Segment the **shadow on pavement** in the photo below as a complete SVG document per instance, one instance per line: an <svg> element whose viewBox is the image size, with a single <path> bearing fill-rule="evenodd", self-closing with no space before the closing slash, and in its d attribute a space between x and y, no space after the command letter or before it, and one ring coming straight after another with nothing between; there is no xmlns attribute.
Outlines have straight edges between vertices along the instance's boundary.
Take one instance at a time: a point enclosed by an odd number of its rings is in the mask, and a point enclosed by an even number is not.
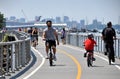
<svg viewBox="0 0 120 79"><path fill-rule="evenodd" d="M91 67L103 67L105 66L100 66L94 65Z"/></svg>
<svg viewBox="0 0 120 79"><path fill-rule="evenodd" d="M58 65L53 65L56 66L67 66L63 64L56 64Z"/></svg>
<svg viewBox="0 0 120 79"><path fill-rule="evenodd" d="M113 64L110 65L116 65L120 66L120 64L115 64L117 63Z"/></svg>

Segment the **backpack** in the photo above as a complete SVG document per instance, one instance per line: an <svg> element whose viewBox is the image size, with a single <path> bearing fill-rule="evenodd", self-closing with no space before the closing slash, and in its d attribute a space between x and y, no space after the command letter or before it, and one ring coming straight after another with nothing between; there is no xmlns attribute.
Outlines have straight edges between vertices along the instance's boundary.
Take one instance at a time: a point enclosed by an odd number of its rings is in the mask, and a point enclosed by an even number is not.
<svg viewBox="0 0 120 79"><path fill-rule="evenodd" d="M104 32L104 36L105 38L103 39L108 40L114 39L113 38L114 34L114 30L111 28L106 28Z"/></svg>

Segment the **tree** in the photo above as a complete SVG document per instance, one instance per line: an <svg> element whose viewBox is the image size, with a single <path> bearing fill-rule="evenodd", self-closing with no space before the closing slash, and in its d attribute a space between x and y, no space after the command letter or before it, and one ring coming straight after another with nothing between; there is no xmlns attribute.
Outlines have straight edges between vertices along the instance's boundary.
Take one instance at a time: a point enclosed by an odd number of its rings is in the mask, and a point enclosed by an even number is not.
<svg viewBox="0 0 120 79"><path fill-rule="evenodd" d="M1 11L0 14L0 29L6 26L5 20L6 21L4 17L4 14L1 14Z"/></svg>

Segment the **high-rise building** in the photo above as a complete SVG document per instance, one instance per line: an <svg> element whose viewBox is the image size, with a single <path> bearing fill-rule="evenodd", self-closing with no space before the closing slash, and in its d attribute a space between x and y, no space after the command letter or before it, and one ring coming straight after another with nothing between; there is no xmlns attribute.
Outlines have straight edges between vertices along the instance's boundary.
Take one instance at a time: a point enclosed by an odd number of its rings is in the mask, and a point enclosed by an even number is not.
<svg viewBox="0 0 120 79"><path fill-rule="evenodd" d="M25 18L21 18L20 17L19 22L25 23Z"/></svg>
<svg viewBox="0 0 120 79"><path fill-rule="evenodd" d="M61 18L60 17L56 17L56 23L61 23Z"/></svg>
<svg viewBox="0 0 120 79"><path fill-rule="evenodd" d="M80 20L80 26L83 27L85 26L85 20Z"/></svg>
<svg viewBox="0 0 120 79"><path fill-rule="evenodd" d="M55 19L51 18L46 18L45 21L50 20L53 22L51 23L55 23Z"/></svg>
<svg viewBox="0 0 120 79"><path fill-rule="evenodd" d="M70 22L69 21L69 17L68 16L64 16L63 22L64 21L66 23Z"/></svg>
<svg viewBox="0 0 120 79"><path fill-rule="evenodd" d="M16 17L15 16L11 16L10 19L11 21L15 21L16 19Z"/></svg>
<svg viewBox="0 0 120 79"><path fill-rule="evenodd" d="M93 21L93 25L97 25L98 23L97 19L94 19Z"/></svg>

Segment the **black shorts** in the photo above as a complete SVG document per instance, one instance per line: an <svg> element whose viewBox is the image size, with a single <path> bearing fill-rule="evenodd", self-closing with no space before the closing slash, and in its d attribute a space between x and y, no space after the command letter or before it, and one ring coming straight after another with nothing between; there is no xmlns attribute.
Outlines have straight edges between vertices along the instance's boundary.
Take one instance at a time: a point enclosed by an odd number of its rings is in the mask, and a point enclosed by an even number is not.
<svg viewBox="0 0 120 79"><path fill-rule="evenodd" d="M38 42L38 36L39 35L35 34L33 35L32 36L32 40L37 40Z"/></svg>
<svg viewBox="0 0 120 79"><path fill-rule="evenodd" d="M48 46L52 46L56 47L56 41L54 40L46 40L45 45Z"/></svg>
<svg viewBox="0 0 120 79"><path fill-rule="evenodd" d="M86 50L86 52L90 52L93 53L93 50Z"/></svg>

